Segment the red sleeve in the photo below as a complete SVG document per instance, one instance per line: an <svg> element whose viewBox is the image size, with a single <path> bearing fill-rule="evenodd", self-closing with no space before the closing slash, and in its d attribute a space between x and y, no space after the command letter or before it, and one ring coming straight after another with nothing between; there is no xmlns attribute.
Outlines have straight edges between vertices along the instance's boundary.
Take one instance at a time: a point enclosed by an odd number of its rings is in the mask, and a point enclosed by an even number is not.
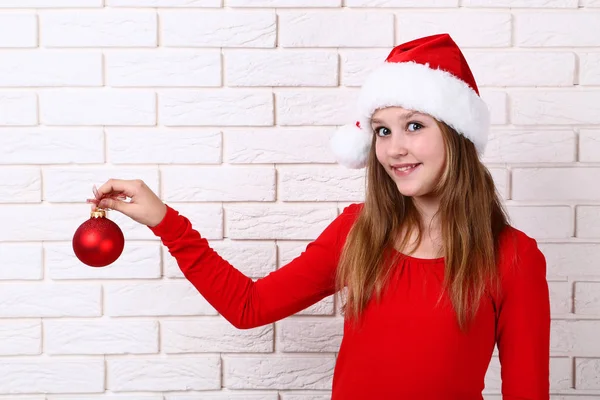
<svg viewBox="0 0 600 400"><path fill-rule="evenodd" d="M207 242L192 226L189 220L167 205L167 214L160 224L150 229L162 242L176 260L184 275L216 310L237 328L246 329L268 324L299 312L335 292L335 275L340 252L346 237L358 213L358 205L354 204L345 209L315 240L308 244L304 252L293 261L255 282L235 268L212 249Z"/></svg>
<svg viewBox="0 0 600 400"><path fill-rule="evenodd" d="M502 392L504 400L549 400L550 307L549 292L546 277L546 260L533 239L527 237L521 240L528 242L520 253L516 263L502 271L502 290L498 312L497 341L501 366Z"/></svg>

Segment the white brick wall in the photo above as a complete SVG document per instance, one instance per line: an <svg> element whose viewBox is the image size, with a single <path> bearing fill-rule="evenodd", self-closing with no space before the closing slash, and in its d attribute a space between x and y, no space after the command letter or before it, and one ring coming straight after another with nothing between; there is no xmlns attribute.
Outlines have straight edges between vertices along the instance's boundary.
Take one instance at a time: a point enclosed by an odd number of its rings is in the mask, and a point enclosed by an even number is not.
<svg viewBox="0 0 600 400"><path fill-rule="evenodd" d="M169 254L147 229L114 212L110 217L122 227L128 244L115 265L102 269L85 268L73 255L70 241L77 226L88 217L91 186L110 178L139 178L190 219L220 254L249 276L257 279L292 260L349 203L363 199L363 175L336 166L327 143L336 125L350 122L358 87L371 68L386 56L392 45L427 34L449 31L463 48L492 112L493 131L485 158L516 226L537 238L547 259L553 312L551 377L553 400L600 399L600 148L600 0L0 0L0 315L0 400L327 400L343 322L330 297L288 319L265 327L242 331L229 326L186 280ZM486 400L500 399L499 361L493 358L487 378Z"/></svg>

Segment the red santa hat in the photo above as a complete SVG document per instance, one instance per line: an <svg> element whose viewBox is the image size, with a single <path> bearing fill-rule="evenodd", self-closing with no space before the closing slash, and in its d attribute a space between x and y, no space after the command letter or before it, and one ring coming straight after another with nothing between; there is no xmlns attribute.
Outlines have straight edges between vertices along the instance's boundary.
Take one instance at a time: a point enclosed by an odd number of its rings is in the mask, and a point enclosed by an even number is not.
<svg viewBox="0 0 600 400"><path fill-rule="evenodd" d="M488 137L490 121L488 107L480 97L477 85L465 58L457 45L448 34L441 34L421 38L396 46L391 52L383 64L375 69L366 79L360 91L357 110L357 122L340 127L331 139L331 146L338 163L350 168L363 168L366 164L371 145L372 135L370 120L374 112L383 107L398 106L428 114L452 127L460 134L472 141L480 154L484 152Z"/></svg>

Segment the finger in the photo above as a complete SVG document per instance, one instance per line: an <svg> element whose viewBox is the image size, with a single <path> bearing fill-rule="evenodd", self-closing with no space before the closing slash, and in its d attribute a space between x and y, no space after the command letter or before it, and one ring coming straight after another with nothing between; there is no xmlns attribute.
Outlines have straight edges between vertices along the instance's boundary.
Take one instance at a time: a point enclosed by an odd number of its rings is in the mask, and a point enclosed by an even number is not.
<svg viewBox="0 0 600 400"><path fill-rule="evenodd" d="M110 194L123 194L131 198L134 194L134 181L130 180L110 179L106 182L97 189L97 198L102 198Z"/></svg>
<svg viewBox="0 0 600 400"><path fill-rule="evenodd" d="M110 209L118 211L126 214L127 209L131 206L129 203L113 198L103 198L97 205L98 208Z"/></svg>

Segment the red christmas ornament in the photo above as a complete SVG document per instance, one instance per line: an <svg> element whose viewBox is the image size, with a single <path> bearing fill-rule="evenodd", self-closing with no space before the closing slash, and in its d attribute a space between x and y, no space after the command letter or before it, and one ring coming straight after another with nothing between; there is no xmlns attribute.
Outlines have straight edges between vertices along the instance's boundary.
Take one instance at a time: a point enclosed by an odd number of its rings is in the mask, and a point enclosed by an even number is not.
<svg viewBox="0 0 600 400"><path fill-rule="evenodd" d="M90 219L81 224L74 234L72 242L74 252L78 259L88 266L95 267L104 267L116 261L123 251L124 245L124 236L118 225L106 217L106 210L98 208L91 212Z"/></svg>

